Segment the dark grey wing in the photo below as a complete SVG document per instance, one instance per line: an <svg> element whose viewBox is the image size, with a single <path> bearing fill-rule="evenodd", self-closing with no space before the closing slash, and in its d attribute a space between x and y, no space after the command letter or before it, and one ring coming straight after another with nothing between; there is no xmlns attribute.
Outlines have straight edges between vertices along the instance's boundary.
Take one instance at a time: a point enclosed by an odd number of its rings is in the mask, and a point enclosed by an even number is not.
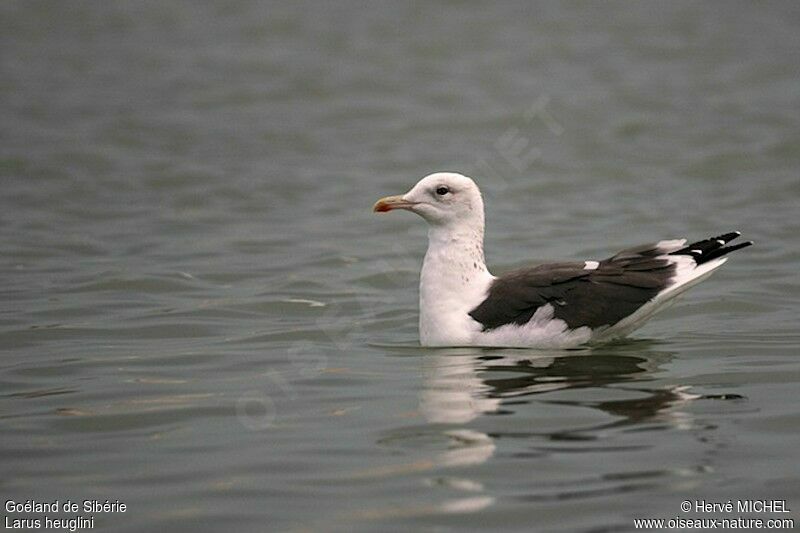
<svg viewBox="0 0 800 533"><path fill-rule="evenodd" d="M674 264L662 256L663 252L657 245L647 245L623 251L612 257L598 263L596 269L587 269L585 263L562 263L545 265L513 271L496 279L491 285L486 299L468 314L482 325L485 331L509 324L521 325L528 322L539 308L548 304L553 305L554 317L565 321L568 327L572 329L584 326L594 328L613 325L634 312L668 286L674 274Z"/></svg>
<svg viewBox="0 0 800 533"><path fill-rule="evenodd" d="M583 263L560 263L520 269L509 272L494 280L484 301L469 313L471 317L482 324L485 330L493 329L511 323L522 325L529 321L538 308L552 301L562 299L568 287L577 280L588 276L590 272L583 269Z"/></svg>
<svg viewBox="0 0 800 533"><path fill-rule="evenodd" d="M731 232L683 246L684 240L663 241L627 249L588 268L586 263L560 263L516 270L498 278L491 285L485 300L469 313L486 331L507 324L526 324L543 305L552 305L555 318L564 320L569 328L611 326L633 313L673 283L677 264L669 256L689 256L698 265L751 245L752 240L736 245L726 246L739 236L740 232Z"/></svg>

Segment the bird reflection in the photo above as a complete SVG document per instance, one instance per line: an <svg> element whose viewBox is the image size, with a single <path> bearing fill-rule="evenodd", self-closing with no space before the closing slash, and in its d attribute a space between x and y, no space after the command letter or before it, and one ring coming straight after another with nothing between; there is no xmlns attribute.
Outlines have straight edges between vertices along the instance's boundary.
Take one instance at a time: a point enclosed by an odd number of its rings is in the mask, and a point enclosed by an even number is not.
<svg viewBox="0 0 800 533"><path fill-rule="evenodd" d="M414 471L441 471L435 483L445 483L456 489L472 491L467 501L475 502L475 494L483 492L479 482L465 478L450 478L441 470L484 463L494 455L498 437L536 437L548 440L576 441L600 439L605 431L632 425L664 426L677 429L691 429L695 423L692 415L680 409L681 405L698 397L682 385L665 386L655 382L655 374L661 366L671 360L672 354L654 349L645 341L629 341L624 344L570 351L542 352L515 350L446 349L426 351L422 358L423 382L419 397L419 412L427 424L394 429L381 439L381 444L427 451L425 460L413 463ZM599 424L578 427L540 428L510 426L496 423L485 417L510 414L526 409L525 405L535 401L539 406L562 405L594 409L609 415ZM484 507L492 504L494 500L488 496L480 500ZM586 389L586 394L571 394L567 391Z"/></svg>
<svg viewBox="0 0 800 533"><path fill-rule="evenodd" d="M539 400L545 403L591 407L620 418L612 426L623 426L656 418L682 403L698 397L688 392L688 388L683 386L659 387L642 387L649 377L659 366L670 359L671 355L665 352L641 351L634 355L624 355L617 353L577 353L573 355L545 356L535 359L523 357L501 356L496 359L491 356L479 357L480 362L474 365L475 373L487 388L486 397L493 399L522 398L544 393L570 389L593 388L614 389L637 392L637 397L629 399L601 401L587 400ZM507 374L503 378L495 374Z"/></svg>
<svg viewBox="0 0 800 533"><path fill-rule="evenodd" d="M420 397L420 411L429 423L463 424L473 420L482 414L507 414L517 405L528 403L534 396L572 389L590 388L615 389L635 393L635 398L616 400L563 400L539 398L540 403L572 405L598 409L619 419L604 427L617 427L653 419L669 422L676 419L672 410L679 405L697 397L682 386L660 387L642 387L658 367L671 359L671 354L641 347L639 343L634 342L624 348L596 350L563 351L551 353L516 351L483 352L470 350L439 350L432 357L429 353L424 358L425 385ZM686 416L680 416L681 425L687 425Z"/></svg>

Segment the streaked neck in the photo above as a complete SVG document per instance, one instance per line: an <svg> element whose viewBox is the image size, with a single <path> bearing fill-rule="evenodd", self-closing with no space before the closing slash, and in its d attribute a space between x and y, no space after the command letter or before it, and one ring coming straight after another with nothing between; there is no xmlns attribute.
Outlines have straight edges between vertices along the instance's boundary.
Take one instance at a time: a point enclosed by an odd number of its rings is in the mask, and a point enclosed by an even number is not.
<svg viewBox="0 0 800 533"><path fill-rule="evenodd" d="M446 227L431 227L429 231L429 242L420 277L420 334L423 344L432 345L457 344L468 341L471 334L471 320L468 313L484 299L492 277L485 265L483 246L483 230L466 228L454 230Z"/></svg>

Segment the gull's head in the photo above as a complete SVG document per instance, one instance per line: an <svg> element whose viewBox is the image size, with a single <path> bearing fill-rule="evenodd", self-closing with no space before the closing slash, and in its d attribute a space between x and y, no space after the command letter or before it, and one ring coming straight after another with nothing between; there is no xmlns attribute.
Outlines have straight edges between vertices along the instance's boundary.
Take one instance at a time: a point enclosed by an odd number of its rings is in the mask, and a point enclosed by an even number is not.
<svg viewBox="0 0 800 533"><path fill-rule="evenodd" d="M483 203L480 191L474 181L470 178L457 173L439 172L427 176L419 181L411 190L404 194L382 198L375 203L372 211L379 212L386 212L396 209L403 209L411 211L421 216L432 226L443 226L455 224L476 223L482 228L483 224Z"/></svg>

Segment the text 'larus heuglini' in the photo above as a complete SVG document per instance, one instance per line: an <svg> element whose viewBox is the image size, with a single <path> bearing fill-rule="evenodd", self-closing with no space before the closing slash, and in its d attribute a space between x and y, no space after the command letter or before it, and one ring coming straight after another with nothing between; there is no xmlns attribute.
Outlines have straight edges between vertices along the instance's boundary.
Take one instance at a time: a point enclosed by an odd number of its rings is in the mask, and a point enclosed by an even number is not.
<svg viewBox="0 0 800 533"><path fill-rule="evenodd" d="M495 278L486 268L484 256L484 208L480 190L471 178L455 173L436 173L423 178L406 194L382 198L373 207L377 213L403 208L419 215L429 223L429 243L420 276L420 305L419 330L421 344L427 346L480 346L562 348L624 336L640 326L677 296L707 277L727 260L723 255L753 244L749 241L731 246L725 246L741 234L734 232L686 245L686 239L668 240L624 250L605 260L556 263L519 269Z"/></svg>

